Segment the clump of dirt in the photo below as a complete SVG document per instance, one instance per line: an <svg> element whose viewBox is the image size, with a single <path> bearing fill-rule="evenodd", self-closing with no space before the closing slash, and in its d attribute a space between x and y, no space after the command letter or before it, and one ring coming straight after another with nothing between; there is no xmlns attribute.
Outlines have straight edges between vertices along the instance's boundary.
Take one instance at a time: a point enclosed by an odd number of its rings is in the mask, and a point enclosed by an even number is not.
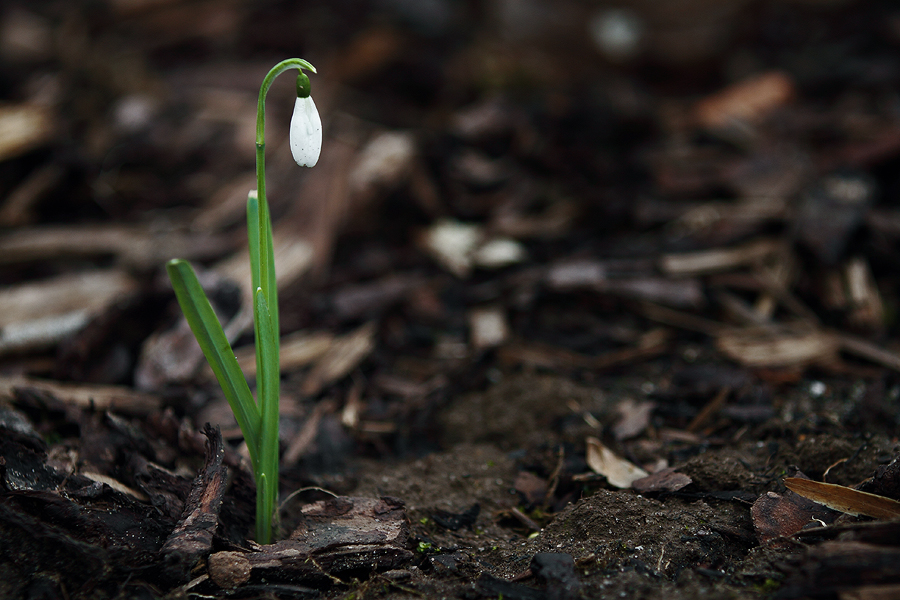
<svg viewBox="0 0 900 600"><path fill-rule="evenodd" d="M558 440L559 420L578 412L589 412L599 417L606 415L613 406L606 394L597 388L581 385L568 379L550 375L532 375L526 374L506 378L482 392L467 394L455 399L440 418L446 443L470 443L489 442L506 449L530 447L537 443L551 444Z"/></svg>

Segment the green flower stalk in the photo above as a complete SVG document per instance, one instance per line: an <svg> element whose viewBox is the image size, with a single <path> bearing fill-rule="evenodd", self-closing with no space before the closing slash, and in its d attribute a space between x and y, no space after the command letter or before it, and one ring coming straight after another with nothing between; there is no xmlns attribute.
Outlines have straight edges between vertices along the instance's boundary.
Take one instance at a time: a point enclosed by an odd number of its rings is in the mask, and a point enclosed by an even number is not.
<svg viewBox="0 0 900 600"><path fill-rule="evenodd" d="M221 387L247 443L257 488L256 539L261 543L271 542L279 475L279 400L280 378L279 355L279 318L271 220L265 190L265 98L274 79L286 70L297 69L297 98L291 124L290 143L293 156L299 165L311 167L316 164L321 150L322 136L321 120L310 95L310 82L303 69L315 72L315 68L305 60L294 58L280 62L268 72L261 86L257 110L256 153L257 188L249 193L247 205L247 223L252 286L257 374L257 398L255 402L224 332L190 265L182 259L173 259L166 265L177 299L194 334Z"/></svg>

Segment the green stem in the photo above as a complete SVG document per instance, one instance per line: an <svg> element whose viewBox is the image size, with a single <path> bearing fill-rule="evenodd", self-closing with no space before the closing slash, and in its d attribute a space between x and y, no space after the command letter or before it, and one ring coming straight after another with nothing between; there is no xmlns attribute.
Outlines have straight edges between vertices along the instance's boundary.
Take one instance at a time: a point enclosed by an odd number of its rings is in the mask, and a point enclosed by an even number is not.
<svg viewBox="0 0 900 600"><path fill-rule="evenodd" d="M265 191L265 100L271 84L278 75L289 69L306 69L315 72L315 68L305 60L293 58L279 63L269 71L261 85L258 104L256 139L256 163L257 185L256 194L251 193L248 199L248 231L253 291L255 335L257 362L257 390L260 421L260 432L257 451L258 458L257 483L257 542L267 543L271 542L273 513L278 490L278 444L280 380L279 349L279 319L271 219Z"/></svg>
<svg viewBox="0 0 900 600"><path fill-rule="evenodd" d="M256 138L256 158L257 192L261 204L266 201L265 184L265 142L264 138L265 122L265 101L268 91L276 77L285 71L291 69L305 69L316 73L315 67L305 60L297 58L291 58L283 61L274 66L265 77L261 86L258 100Z"/></svg>

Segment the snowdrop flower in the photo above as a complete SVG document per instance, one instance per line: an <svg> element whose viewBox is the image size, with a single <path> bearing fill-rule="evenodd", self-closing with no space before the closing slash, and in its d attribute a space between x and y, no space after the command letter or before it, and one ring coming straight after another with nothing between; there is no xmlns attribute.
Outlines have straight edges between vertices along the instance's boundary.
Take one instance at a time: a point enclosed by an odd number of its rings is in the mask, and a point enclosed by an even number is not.
<svg viewBox="0 0 900 600"><path fill-rule="evenodd" d="M293 157L299 166L313 167L317 162L321 151L322 141L322 126L320 117L310 93L310 83L308 77L300 70L297 81L297 96L290 126L290 144Z"/></svg>

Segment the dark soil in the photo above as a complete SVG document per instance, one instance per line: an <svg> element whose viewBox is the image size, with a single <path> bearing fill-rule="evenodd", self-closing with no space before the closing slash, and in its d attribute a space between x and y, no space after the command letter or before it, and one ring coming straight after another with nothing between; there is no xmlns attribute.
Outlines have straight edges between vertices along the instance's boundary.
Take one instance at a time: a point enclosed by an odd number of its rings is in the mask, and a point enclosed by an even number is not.
<svg viewBox="0 0 900 600"><path fill-rule="evenodd" d="M826 0L603 2L532 0L345 0L318 3L181 0L46 1L0 4L0 597L5 598L695 598L884 598L900 596L900 509L873 517L852 488L900 501L900 347L897 342L900 291L900 10L894 2ZM252 371L252 330L246 326L244 200L255 183L253 142L257 87L272 64L296 55L318 66L311 85L326 129L322 158L313 170L296 168L286 151L292 79L277 80L268 99L268 185L276 235L283 343L281 520L275 545L252 542L255 491L240 433L181 316L162 267L174 256L191 260L230 331L240 363ZM830 483L827 508L787 490L784 477Z"/></svg>

